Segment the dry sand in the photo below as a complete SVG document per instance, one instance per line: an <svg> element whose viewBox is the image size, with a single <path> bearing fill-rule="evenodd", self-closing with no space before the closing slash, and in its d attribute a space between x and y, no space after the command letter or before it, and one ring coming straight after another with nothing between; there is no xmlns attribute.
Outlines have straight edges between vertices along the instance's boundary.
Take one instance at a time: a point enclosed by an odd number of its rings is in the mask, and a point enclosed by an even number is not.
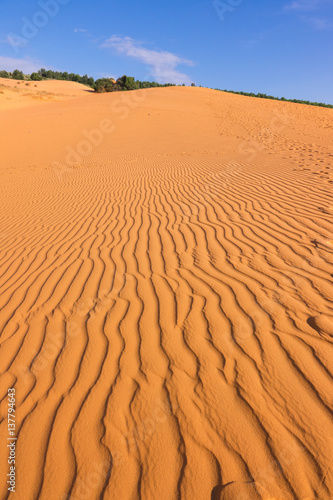
<svg viewBox="0 0 333 500"><path fill-rule="evenodd" d="M16 388L16 498L20 500L53 499L167 500L326 499L333 498L332 435L333 238L332 233L333 198L332 110L238 96L200 88L171 88L102 95L89 94L86 87L66 82L41 82L35 91L53 94L52 102L38 102L11 89L11 108L1 94L1 191L0 246L1 412L0 439L1 498L7 498L7 389Z"/></svg>
<svg viewBox="0 0 333 500"><path fill-rule="evenodd" d="M7 79L0 78L0 111L7 109L19 108L34 105L38 103L44 103L47 101L61 101L78 96L83 96L93 92L89 87L74 82L60 81L27 81Z"/></svg>

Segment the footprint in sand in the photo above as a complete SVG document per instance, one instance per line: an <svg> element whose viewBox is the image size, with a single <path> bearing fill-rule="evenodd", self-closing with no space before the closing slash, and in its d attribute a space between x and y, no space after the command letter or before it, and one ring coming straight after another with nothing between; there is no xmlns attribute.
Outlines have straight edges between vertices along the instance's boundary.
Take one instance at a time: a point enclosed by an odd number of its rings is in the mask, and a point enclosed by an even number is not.
<svg viewBox="0 0 333 500"><path fill-rule="evenodd" d="M325 314L319 314L319 315L308 318L307 323L320 334L326 336L333 337L333 316Z"/></svg>
<svg viewBox="0 0 333 500"><path fill-rule="evenodd" d="M253 482L232 482L227 484L223 486L216 486L213 490L211 496L211 500L259 500L262 498L262 494L267 494L260 485L252 481Z"/></svg>
<svg viewBox="0 0 333 500"><path fill-rule="evenodd" d="M317 239L311 240L311 242L315 247L316 248L326 249L327 248L333 247L333 240L331 239L327 239L319 238L321 239Z"/></svg>

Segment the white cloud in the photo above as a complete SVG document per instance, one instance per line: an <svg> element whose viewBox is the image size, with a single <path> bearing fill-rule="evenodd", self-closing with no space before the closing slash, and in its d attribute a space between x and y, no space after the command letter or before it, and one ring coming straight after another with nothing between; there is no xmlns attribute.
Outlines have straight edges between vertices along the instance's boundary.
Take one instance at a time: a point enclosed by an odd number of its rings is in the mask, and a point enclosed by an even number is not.
<svg viewBox="0 0 333 500"><path fill-rule="evenodd" d="M113 35L102 44L101 48L111 48L115 50L120 54L137 59L148 66L151 74L158 83L165 83L188 84L192 81L189 76L177 70L177 67L181 65L193 66L195 64L192 61L182 58L170 52L148 49L143 47L141 42L135 40L130 37L125 37Z"/></svg>
<svg viewBox="0 0 333 500"><path fill-rule="evenodd" d="M16 69L22 70L24 74L29 74L41 68L41 64L37 61L26 58L24 59L12 58L0 56L0 69L5 70L11 72Z"/></svg>
<svg viewBox="0 0 333 500"><path fill-rule="evenodd" d="M86 29L76 28L74 30L75 33L86 33L87 31Z"/></svg>

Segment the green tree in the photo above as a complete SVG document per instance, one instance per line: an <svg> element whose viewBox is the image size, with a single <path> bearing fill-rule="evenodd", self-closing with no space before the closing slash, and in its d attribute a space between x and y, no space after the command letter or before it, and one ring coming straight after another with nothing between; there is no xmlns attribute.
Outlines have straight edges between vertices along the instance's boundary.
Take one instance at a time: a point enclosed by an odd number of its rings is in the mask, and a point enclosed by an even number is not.
<svg viewBox="0 0 333 500"><path fill-rule="evenodd" d="M102 78L104 79L100 79L96 80L93 86L94 90L99 93L108 92L112 92L118 90L120 90L116 83L112 79Z"/></svg>
<svg viewBox="0 0 333 500"><path fill-rule="evenodd" d="M125 75L124 75L116 81L117 85L122 89L120 90L134 90L139 88L139 86L137 82L135 81L134 77L129 77Z"/></svg>
<svg viewBox="0 0 333 500"><path fill-rule="evenodd" d="M30 75L30 79L34 81L41 81L42 79L42 77L37 73L35 72Z"/></svg>
<svg viewBox="0 0 333 500"><path fill-rule="evenodd" d="M18 80L24 80L24 76L22 71L20 71L17 69L15 69L12 74L12 78Z"/></svg>

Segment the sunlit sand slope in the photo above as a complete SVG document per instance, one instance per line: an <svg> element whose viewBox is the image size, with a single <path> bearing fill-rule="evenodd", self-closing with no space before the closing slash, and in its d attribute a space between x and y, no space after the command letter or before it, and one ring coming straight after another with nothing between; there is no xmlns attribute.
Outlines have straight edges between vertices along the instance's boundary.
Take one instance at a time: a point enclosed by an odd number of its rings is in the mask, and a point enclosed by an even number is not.
<svg viewBox="0 0 333 500"><path fill-rule="evenodd" d="M0 324L1 421L0 430L1 498L7 498L7 388L16 389L16 493L8 498L56 500L60 499L161 500L331 499L333 495L332 436L333 237L332 232L333 199L332 110L236 96L205 89L171 88L104 95L87 95L1 113Z"/></svg>
<svg viewBox="0 0 333 500"><path fill-rule="evenodd" d="M0 78L0 111L7 109L21 108L47 102L47 101L56 102L79 96L83 96L93 92L90 87L74 82L50 80L44 81L24 81Z"/></svg>

